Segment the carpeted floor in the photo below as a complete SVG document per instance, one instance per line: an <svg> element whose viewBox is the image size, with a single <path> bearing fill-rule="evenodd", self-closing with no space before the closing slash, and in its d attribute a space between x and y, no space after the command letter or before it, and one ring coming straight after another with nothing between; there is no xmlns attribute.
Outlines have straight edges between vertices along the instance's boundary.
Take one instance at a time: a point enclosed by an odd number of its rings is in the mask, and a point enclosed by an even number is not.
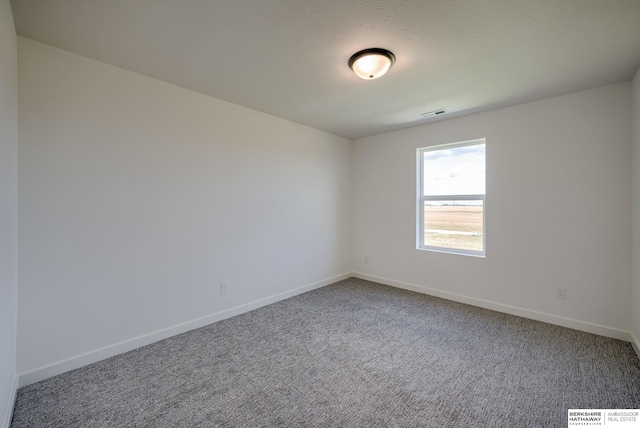
<svg viewBox="0 0 640 428"><path fill-rule="evenodd" d="M565 427L568 408L640 408L640 363L629 343L542 323L359 280L350 279L19 389L12 427L274 427Z"/></svg>

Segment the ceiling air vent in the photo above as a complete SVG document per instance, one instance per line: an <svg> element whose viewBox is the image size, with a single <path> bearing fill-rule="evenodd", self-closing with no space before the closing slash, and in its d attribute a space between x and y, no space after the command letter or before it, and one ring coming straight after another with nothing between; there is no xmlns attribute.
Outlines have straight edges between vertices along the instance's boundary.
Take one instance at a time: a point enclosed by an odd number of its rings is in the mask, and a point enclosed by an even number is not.
<svg viewBox="0 0 640 428"><path fill-rule="evenodd" d="M424 118L429 118L441 115L445 113L445 110L443 109L438 109L440 110L431 111L431 112L423 113L420 115Z"/></svg>

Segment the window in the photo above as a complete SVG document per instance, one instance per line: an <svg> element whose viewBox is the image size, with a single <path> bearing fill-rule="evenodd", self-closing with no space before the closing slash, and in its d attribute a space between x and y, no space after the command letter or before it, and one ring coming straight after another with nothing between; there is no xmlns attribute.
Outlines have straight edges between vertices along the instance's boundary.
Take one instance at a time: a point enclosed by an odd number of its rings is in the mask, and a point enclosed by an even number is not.
<svg viewBox="0 0 640 428"><path fill-rule="evenodd" d="M418 205L417 248L427 250L485 257L485 139L421 148L417 150L418 163Z"/></svg>

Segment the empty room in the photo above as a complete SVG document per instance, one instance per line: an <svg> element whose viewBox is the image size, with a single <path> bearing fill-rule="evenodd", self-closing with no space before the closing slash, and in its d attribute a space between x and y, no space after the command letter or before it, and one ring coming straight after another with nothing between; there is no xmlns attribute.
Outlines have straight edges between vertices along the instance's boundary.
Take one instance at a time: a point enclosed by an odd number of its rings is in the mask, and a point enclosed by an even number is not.
<svg viewBox="0 0 640 428"><path fill-rule="evenodd" d="M0 428L49 427L522 427L640 426L640 0L365 0L211 0L0 0Z"/></svg>

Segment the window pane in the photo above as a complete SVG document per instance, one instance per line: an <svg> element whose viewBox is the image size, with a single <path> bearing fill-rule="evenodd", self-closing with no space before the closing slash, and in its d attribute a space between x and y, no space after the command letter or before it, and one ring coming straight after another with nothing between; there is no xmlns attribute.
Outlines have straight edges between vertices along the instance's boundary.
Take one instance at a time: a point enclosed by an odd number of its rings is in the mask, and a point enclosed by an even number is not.
<svg viewBox="0 0 640 428"><path fill-rule="evenodd" d="M453 195L472 195L485 194L485 143L467 146L428 151L423 152L423 195L428 196Z"/></svg>
<svg viewBox="0 0 640 428"><path fill-rule="evenodd" d="M483 251L483 213L484 209L483 200L448 201L424 201L424 245L428 246L477 251Z"/></svg>

